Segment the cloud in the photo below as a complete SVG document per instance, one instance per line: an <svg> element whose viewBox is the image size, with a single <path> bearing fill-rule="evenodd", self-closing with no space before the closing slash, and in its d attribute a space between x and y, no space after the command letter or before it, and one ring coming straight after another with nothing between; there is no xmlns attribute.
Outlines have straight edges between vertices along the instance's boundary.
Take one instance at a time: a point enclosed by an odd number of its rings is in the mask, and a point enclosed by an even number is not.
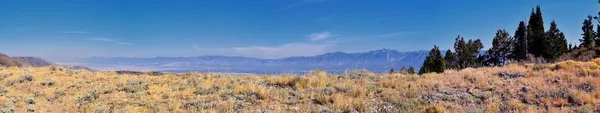
<svg viewBox="0 0 600 113"><path fill-rule="evenodd" d="M234 52L244 56L250 57L263 58L279 58L295 56L310 56L315 55L322 54L326 52L332 47L335 45L331 44L324 44L304 43L288 43L290 44L285 44L273 47L263 46L237 47L233 48Z"/></svg>
<svg viewBox="0 0 600 113"><path fill-rule="evenodd" d="M94 41L98 41L109 42L114 42L114 40L109 38L91 38L90 40Z"/></svg>
<svg viewBox="0 0 600 113"><path fill-rule="evenodd" d="M85 34L88 32L82 31L63 31L60 33L69 34Z"/></svg>
<svg viewBox="0 0 600 113"><path fill-rule="evenodd" d="M331 32L327 31L319 33L308 34L310 35L306 36L312 41L315 41L327 39L333 37L333 34Z"/></svg>
<svg viewBox="0 0 600 113"><path fill-rule="evenodd" d="M117 42L117 44L126 45L134 45L132 43L126 42Z"/></svg>
<svg viewBox="0 0 600 113"><path fill-rule="evenodd" d="M419 34L416 32L393 32L395 33L382 34L374 36L376 38L388 38L393 37L406 36L410 35Z"/></svg>
<svg viewBox="0 0 600 113"><path fill-rule="evenodd" d="M121 45L133 45L133 43L118 41L108 38L90 38L90 40L95 41L105 42L118 44Z"/></svg>
<svg viewBox="0 0 600 113"><path fill-rule="evenodd" d="M204 50L197 45L198 44L193 44L192 46L195 50L199 51Z"/></svg>

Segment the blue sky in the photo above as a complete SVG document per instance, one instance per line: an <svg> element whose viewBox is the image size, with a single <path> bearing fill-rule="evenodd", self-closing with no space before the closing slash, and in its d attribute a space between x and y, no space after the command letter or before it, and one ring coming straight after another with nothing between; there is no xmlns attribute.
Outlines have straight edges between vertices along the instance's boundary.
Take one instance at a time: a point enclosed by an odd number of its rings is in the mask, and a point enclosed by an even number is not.
<svg viewBox="0 0 600 113"><path fill-rule="evenodd" d="M307 56L337 51L350 52L362 52L384 48L404 51L429 50L435 44L444 49L451 48L455 37L460 34L466 38L480 38L488 48L497 29L505 29L513 34L519 21L528 19L531 9L537 5L541 5L546 26L554 19L565 33L570 43L579 43L581 23L588 14L595 14L600 8L596 0L464 0L460 1L438 0L245 0L126 0L1 0L0 5L0 52L15 56L39 56L47 58L72 57L89 57L93 56L116 57L192 56L209 55L221 55L266 58L278 58L290 56Z"/></svg>

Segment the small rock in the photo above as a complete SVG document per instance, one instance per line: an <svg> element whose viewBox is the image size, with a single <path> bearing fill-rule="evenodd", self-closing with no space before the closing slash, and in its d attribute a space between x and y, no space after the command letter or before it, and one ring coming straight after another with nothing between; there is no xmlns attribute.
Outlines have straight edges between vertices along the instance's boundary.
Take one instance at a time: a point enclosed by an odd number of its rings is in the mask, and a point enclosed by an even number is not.
<svg viewBox="0 0 600 113"><path fill-rule="evenodd" d="M522 92L527 93L528 92L528 88L524 87L522 87L521 90Z"/></svg>

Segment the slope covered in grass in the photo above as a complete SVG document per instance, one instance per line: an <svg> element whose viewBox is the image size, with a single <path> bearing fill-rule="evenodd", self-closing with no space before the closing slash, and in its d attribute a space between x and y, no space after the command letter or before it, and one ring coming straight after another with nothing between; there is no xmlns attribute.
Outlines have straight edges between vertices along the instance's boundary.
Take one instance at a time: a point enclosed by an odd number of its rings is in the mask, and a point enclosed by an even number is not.
<svg viewBox="0 0 600 113"><path fill-rule="evenodd" d="M364 71L354 71L339 75L334 75L319 71L300 76L292 75L283 75L269 76L263 75L251 76L229 75L212 73L202 74L195 73L178 75L166 74L157 76L120 74L113 72L94 72L56 67L34 68L0 68L0 112L88 112L92 111L99 112L113 111L118 112L187 112L192 111L215 112L272 112L379 112L383 111L402 112L501 112L509 111L524 112L599 112L600 84L600 58L589 62L566 61L554 64L513 64L503 67L468 69L458 71L450 70L440 74L411 75L407 74L376 74Z"/></svg>

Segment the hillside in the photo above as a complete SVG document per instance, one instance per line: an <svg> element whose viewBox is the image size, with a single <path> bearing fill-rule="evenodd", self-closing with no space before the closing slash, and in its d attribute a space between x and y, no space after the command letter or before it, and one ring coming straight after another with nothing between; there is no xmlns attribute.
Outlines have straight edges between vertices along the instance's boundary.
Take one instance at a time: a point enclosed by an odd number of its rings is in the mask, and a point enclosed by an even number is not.
<svg viewBox="0 0 600 113"><path fill-rule="evenodd" d="M166 57L144 58L128 58L118 57L112 58L96 57L85 59L81 62L83 66L101 70L115 70L116 66L120 70L138 70L149 69L157 71L174 72L224 72L247 73L269 74L278 73L302 73L308 70L320 69L327 70L332 73L342 73L348 70L365 69L376 72L386 72L393 68L399 68L413 66L418 69L422 64L427 54L427 51L401 52L395 50L385 49L359 53L352 53L336 52L313 56L291 57L276 59L263 59L242 57L224 56L209 56L187 57Z"/></svg>
<svg viewBox="0 0 600 113"><path fill-rule="evenodd" d="M23 66L27 66L28 65L15 59L2 53L0 53L0 66L4 66L9 67L15 66L19 67Z"/></svg>
<svg viewBox="0 0 600 113"><path fill-rule="evenodd" d="M58 65L51 62L45 60L39 57L12 57L15 59L21 62L30 66L37 67L55 66Z"/></svg>
<svg viewBox="0 0 600 113"><path fill-rule="evenodd" d="M582 61L589 61L600 56L600 55L598 52L600 51L600 47L598 46L594 46L596 47L580 47L567 52L560 56L558 60L561 61L571 60Z"/></svg>
<svg viewBox="0 0 600 113"><path fill-rule="evenodd" d="M0 111L5 112L9 111L18 112L181 112L199 111L204 112L346 112L478 112L600 112L600 67L600 58L587 62L566 61L554 64L513 64L503 67L469 68L458 71L448 70L440 74L411 75L407 74L376 74L364 71L354 71L342 74L331 74L321 71L312 72L302 76L291 75L269 76L247 76L210 73L147 75L140 73L93 72L58 67L28 68L0 68Z"/></svg>

